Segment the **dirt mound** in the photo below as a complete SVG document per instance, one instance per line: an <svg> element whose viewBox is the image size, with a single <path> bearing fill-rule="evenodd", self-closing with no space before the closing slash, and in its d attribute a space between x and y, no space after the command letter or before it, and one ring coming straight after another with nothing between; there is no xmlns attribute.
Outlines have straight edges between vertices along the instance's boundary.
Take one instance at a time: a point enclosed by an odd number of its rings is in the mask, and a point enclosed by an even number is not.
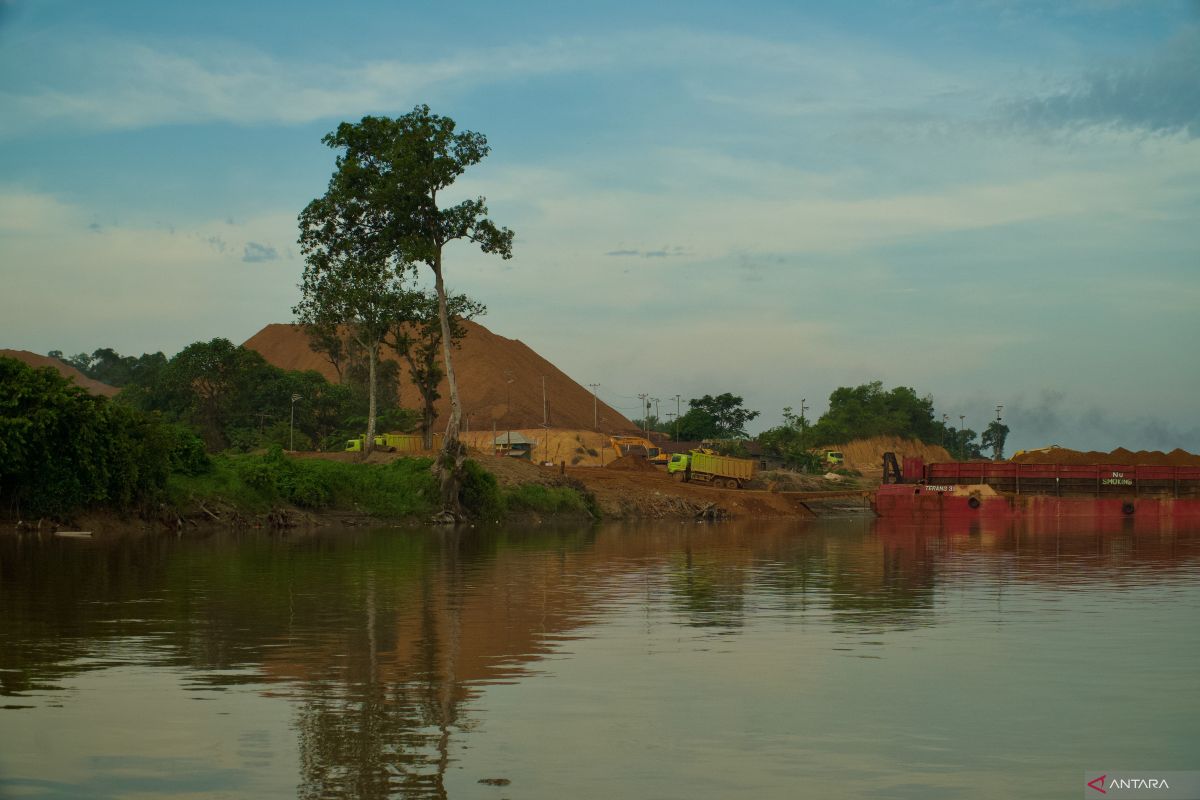
<svg viewBox="0 0 1200 800"><path fill-rule="evenodd" d="M109 397L114 396L121 390L87 377L77 369L56 358L45 356L22 350L0 349L0 356L13 358L35 368L48 367L52 368L91 394Z"/></svg>
<svg viewBox="0 0 1200 800"><path fill-rule="evenodd" d="M659 468L652 464L644 457L640 455L630 454L620 457L606 464L605 468L615 470L641 472L660 472Z"/></svg>
<svg viewBox="0 0 1200 800"><path fill-rule="evenodd" d="M607 436L590 430L574 429L555 429L532 428L528 429L513 429L511 433L514 441L521 437L533 444L532 459L537 462L547 461L557 464L564 462L569 466L602 466L615 457ZM504 443L507 429L499 428L493 433L490 427L485 430L475 430L476 419L472 418L472 430L463 432L460 438L468 447L483 453L492 453L494 449L494 440L498 438Z"/></svg>
<svg viewBox="0 0 1200 800"><path fill-rule="evenodd" d="M855 440L845 444L820 447L820 451L833 450L842 451L846 467L866 474L875 473L882 473L882 457L884 452L894 452L901 465L905 457L921 457L926 463L945 462L956 460L941 446L927 444L918 440L908 439L894 437L875 437Z"/></svg>
<svg viewBox="0 0 1200 800"><path fill-rule="evenodd" d="M500 429L527 429L543 424L543 377L545 382L549 426L559 429L593 429L593 394L520 341L499 336L478 323L466 322L467 333L454 355L454 366L464 413L464 424L473 430L490 430L494 424ZM332 365L320 354L313 352L304 333L291 324L270 324L244 343L246 347L257 351L271 364L288 370L316 370L335 382L338 377ZM612 432L634 431L636 426L616 410L600 401L596 409L600 430ZM381 357L396 360L401 366L401 404L410 407L419 405L419 397L409 378L408 366L389 348L384 348ZM439 390L442 398L437 404L438 426L443 427L449 411L449 388L444 380Z"/></svg>
<svg viewBox="0 0 1200 800"><path fill-rule="evenodd" d="M1131 451L1122 447L1109 452L1095 451L1078 451L1057 446L1022 453L1014 456L1011 460L1017 463L1040 464L1054 464L1080 466L1104 464L1157 466L1200 466L1200 456L1177 448L1167 453L1160 451Z"/></svg>

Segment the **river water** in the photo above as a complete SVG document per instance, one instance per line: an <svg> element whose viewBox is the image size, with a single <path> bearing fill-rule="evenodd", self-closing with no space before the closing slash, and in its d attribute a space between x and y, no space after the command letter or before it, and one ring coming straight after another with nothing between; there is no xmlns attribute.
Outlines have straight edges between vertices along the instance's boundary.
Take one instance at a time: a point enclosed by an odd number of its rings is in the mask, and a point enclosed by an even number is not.
<svg viewBox="0 0 1200 800"><path fill-rule="evenodd" d="M300 797L607 798L1078 797L1086 769L1200 770L1200 529L1077 526L917 529L862 518L785 524L741 523L476 530L454 534L399 529L96 538L0 536L0 798Z"/></svg>

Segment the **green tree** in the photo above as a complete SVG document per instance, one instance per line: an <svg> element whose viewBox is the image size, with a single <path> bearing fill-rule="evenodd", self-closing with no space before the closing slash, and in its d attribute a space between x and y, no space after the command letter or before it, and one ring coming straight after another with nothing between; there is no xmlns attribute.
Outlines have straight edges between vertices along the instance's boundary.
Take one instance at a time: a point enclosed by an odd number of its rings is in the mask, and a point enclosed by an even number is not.
<svg viewBox="0 0 1200 800"><path fill-rule="evenodd" d="M420 428L425 449L432 449L433 426L436 419L435 402L441 398L438 388L445 372L440 363L442 348L442 330L437 295L426 292L412 292L408 305L411 310L408 320L397 320L393 326L389 342L409 366L410 377L421 399L421 419ZM447 300L450 318L451 347L457 350L467 331L464 322L486 313L486 307L463 294L451 294Z"/></svg>
<svg viewBox="0 0 1200 800"><path fill-rule="evenodd" d="M980 444L976 439L978 435L973 429L959 429L948 427L947 432L946 447L952 456L962 460L980 459L984 457Z"/></svg>
<svg viewBox="0 0 1200 800"><path fill-rule="evenodd" d="M195 436L163 422L160 417L143 413L101 397L91 396L50 368L34 369L12 359L0 358L0 496L5 506L33 516L69 514L80 507L102 505L125 511L153 503L163 489L170 468L193 471L205 468L207 464Z"/></svg>
<svg viewBox="0 0 1200 800"><path fill-rule="evenodd" d="M759 412L745 409L743 405L743 398L727 392L716 396L707 395L689 400L689 410L679 418L679 439L686 440L744 438L748 435L745 429L746 424L759 416Z"/></svg>
<svg viewBox="0 0 1200 800"><path fill-rule="evenodd" d="M168 361L163 353L145 354L139 357L122 356L111 348L99 348L89 355L82 353L68 358L59 350L51 350L48 355L57 358L74 367L88 377L114 387L125 387L139 378L143 373L161 368Z"/></svg>
<svg viewBox="0 0 1200 800"><path fill-rule="evenodd" d="M399 272L414 263L426 264L433 273L442 331L442 355L450 396L451 410L441 457L435 463L440 475L442 519L447 521L463 519L460 497L466 451L459 439L462 412L451 356L453 338L443 273L445 245L461 239L478 245L482 251L511 259L513 233L489 220L484 198L469 199L442 209L438 198L467 168L481 162L490 152L484 135L470 131L456 132L453 119L432 114L426 105L396 119L366 116L358 123L343 123L323 140L328 146L342 150L326 194L301 215L302 241L333 243L355 261L374 265L387 264Z"/></svg>
<svg viewBox="0 0 1200 800"><path fill-rule="evenodd" d="M853 439L888 435L915 438L930 442L938 442L942 435L941 424L935 421L932 397L921 397L910 387L898 387L886 392L879 380L855 387L840 387L830 394L828 410L813 427L813 435L816 445L844 443Z"/></svg>
<svg viewBox="0 0 1200 800"><path fill-rule="evenodd" d="M982 448L991 448L993 452L993 459L998 461L1003 459L1004 448L1010 428L997 419L991 422L981 436Z"/></svg>
<svg viewBox="0 0 1200 800"><path fill-rule="evenodd" d="M236 345L224 338L216 338L207 342L196 342L186 347L169 361L162 378L161 393L170 399L169 404L177 409L186 408L184 417L199 428L202 437L210 450L223 450L230 442L229 429L235 421L244 420L254 409L245 401L261 374L270 368L259 353Z"/></svg>
<svg viewBox="0 0 1200 800"><path fill-rule="evenodd" d="M813 441L811 433L812 427L789 407L785 407L783 411L784 421L782 425L763 431L756 439L766 452L783 460L786 467L802 471L815 472L821 468L821 457L812 451L817 443Z"/></svg>

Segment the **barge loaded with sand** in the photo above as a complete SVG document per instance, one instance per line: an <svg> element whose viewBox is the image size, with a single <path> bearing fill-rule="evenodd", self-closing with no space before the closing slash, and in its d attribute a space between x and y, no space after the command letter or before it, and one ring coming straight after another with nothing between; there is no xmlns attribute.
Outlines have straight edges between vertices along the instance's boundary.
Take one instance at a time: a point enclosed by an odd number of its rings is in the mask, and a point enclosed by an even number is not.
<svg viewBox="0 0 1200 800"><path fill-rule="evenodd" d="M892 455L886 453L884 483L877 489L871 506L880 517L912 521L1075 517L1094 518L1129 517L1200 521L1200 458L1179 450L1168 453L1135 454L1125 450L1111 453L1084 453L1054 448L1024 460L927 463L918 458L905 458L902 470Z"/></svg>

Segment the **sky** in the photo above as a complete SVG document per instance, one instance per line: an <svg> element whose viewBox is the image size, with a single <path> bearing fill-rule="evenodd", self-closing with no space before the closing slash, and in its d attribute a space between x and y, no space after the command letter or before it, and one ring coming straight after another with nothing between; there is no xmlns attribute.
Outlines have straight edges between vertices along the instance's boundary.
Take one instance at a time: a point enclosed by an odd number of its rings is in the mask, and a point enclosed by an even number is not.
<svg viewBox="0 0 1200 800"><path fill-rule="evenodd" d="M342 120L401 115L421 103L488 138L492 154L457 182L446 200L485 195L493 220L517 232L508 262L455 244L446 251L447 281L489 306L482 322L499 335L520 339L632 418L641 392L660 398L663 417L682 399L731 391L760 413L751 432L779 423L785 406L819 416L833 388L878 380L933 396L938 414L982 431L1002 404L1011 447L1200 448L1200 2L1100 0L805 3L790 2L522 3L342 2L173 3L0 0L0 347L74 353L110 346L122 353L167 352L219 335L241 343L267 323L291 321L302 271L295 217L327 185L336 154L320 140Z"/></svg>

